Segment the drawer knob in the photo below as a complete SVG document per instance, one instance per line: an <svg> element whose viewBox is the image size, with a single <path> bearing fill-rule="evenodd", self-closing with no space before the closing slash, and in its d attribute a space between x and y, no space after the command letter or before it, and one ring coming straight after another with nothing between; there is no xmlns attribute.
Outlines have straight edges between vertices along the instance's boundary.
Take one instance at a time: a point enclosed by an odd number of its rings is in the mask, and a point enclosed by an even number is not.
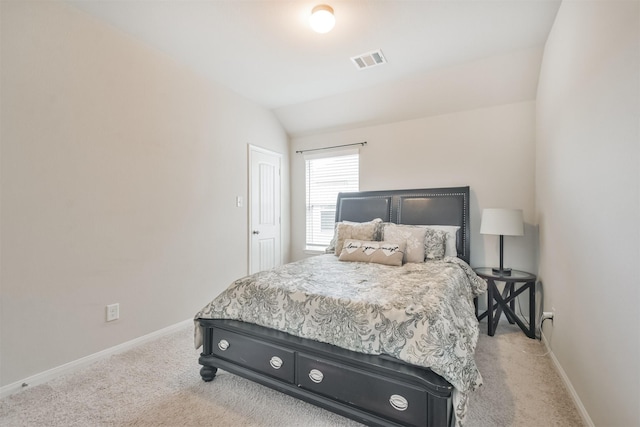
<svg viewBox="0 0 640 427"><path fill-rule="evenodd" d="M271 366L272 367L277 370L278 369L280 369L283 363L282 359L276 356L273 356L270 360L270 362L269 362Z"/></svg>
<svg viewBox="0 0 640 427"><path fill-rule="evenodd" d="M407 400L402 396L400 395L395 394L390 396L389 401L390 405L395 409L399 411L403 411L407 410L409 405Z"/></svg>
<svg viewBox="0 0 640 427"><path fill-rule="evenodd" d="M230 345L228 341L224 339L221 339L218 344L218 348L222 351L224 351L228 349L229 345Z"/></svg>
<svg viewBox="0 0 640 427"><path fill-rule="evenodd" d="M323 379L323 374L321 371L314 369L312 369L309 373L309 378L315 383L321 383Z"/></svg>

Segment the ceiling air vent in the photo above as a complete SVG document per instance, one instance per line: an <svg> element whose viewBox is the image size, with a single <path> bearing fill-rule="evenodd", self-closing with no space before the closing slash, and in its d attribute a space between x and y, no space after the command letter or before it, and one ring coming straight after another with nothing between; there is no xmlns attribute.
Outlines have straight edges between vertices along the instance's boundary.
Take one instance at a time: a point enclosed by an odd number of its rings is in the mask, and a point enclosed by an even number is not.
<svg viewBox="0 0 640 427"><path fill-rule="evenodd" d="M387 62L381 50L377 50L356 56L351 58L351 60L356 66L360 70L384 64Z"/></svg>

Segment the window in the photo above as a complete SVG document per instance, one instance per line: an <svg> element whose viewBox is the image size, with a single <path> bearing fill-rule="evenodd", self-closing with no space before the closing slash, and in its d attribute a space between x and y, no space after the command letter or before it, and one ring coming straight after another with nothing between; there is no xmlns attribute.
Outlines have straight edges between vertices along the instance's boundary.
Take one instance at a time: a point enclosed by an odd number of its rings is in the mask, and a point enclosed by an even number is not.
<svg viewBox="0 0 640 427"><path fill-rule="evenodd" d="M305 155L306 179L306 248L312 250L323 250L329 245L334 233L337 194L341 192L359 191L359 155L357 150L351 150L338 153L319 155Z"/></svg>

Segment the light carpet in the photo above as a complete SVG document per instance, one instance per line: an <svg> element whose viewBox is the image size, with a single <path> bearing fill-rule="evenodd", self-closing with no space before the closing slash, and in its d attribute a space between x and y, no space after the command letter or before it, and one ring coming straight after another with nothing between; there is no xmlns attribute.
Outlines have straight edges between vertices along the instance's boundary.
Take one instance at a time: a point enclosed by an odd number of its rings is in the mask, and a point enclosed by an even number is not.
<svg viewBox="0 0 640 427"><path fill-rule="evenodd" d="M192 328L188 327L136 348L95 363L91 366L0 400L0 426L253 426L257 427L308 426L316 427L341 426L361 426L355 422L220 370L213 382L205 383L199 377L198 352L193 349ZM482 330L476 353L477 362L485 384L471 396L467 427L519 426L583 426L582 419L548 356L540 356L546 349L539 341L529 339L515 326L501 322L494 337L486 336L486 323L481 323Z"/></svg>

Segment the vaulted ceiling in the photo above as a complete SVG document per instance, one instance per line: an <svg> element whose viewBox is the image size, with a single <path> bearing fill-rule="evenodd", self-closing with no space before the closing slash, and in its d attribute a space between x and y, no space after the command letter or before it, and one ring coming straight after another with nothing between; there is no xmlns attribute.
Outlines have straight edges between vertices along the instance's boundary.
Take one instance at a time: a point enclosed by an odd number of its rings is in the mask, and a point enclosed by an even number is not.
<svg viewBox="0 0 640 427"><path fill-rule="evenodd" d="M160 1L124 0L68 1L72 5L125 32L213 80L273 111L291 135L406 119L534 98L542 50L561 0L427 0L423 1L377 0L288 1L284 0L166 0ZM335 11L336 27L328 34L316 34L307 23L312 7L323 2L331 5ZM356 68L349 58L376 49L382 50L389 63L361 71Z"/></svg>

